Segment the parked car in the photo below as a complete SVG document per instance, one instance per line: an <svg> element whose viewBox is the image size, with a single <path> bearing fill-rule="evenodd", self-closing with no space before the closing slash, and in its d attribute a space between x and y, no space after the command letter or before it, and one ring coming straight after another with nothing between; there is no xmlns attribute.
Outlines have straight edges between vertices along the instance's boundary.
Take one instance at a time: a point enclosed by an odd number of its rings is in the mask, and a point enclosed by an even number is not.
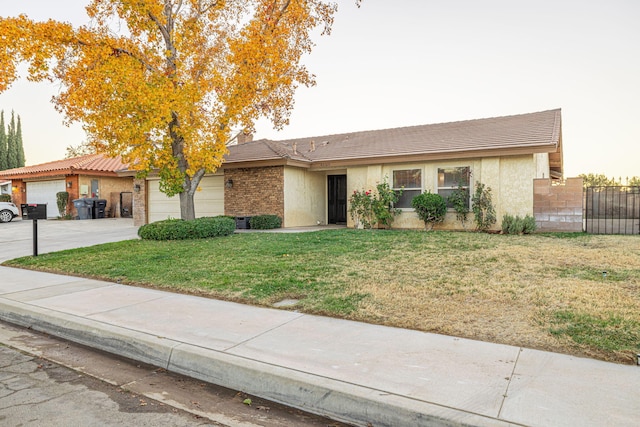
<svg viewBox="0 0 640 427"><path fill-rule="evenodd" d="M19 211L15 204L10 202L0 202L0 222L3 223L10 222L14 218L19 215Z"/></svg>

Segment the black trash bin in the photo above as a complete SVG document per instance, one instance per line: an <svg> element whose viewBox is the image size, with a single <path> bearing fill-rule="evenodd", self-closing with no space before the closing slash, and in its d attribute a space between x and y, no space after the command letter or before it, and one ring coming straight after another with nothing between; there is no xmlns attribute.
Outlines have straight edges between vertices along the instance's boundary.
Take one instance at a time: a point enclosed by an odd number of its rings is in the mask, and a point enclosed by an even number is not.
<svg viewBox="0 0 640 427"><path fill-rule="evenodd" d="M93 203L93 199L76 199L72 201L78 214L78 219L83 220L92 219Z"/></svg>
<svg viewBox="0 0 640 427"><path fill-rule="evenodd" d="M236 222L236 229L250 229L250 221L251 217L249 216L245 216L247 217L237 217L235 218Z"/></svg>
<svg viewBox="0 0 640 427"><path fill-rule="evenodd" d="M96 219L105 218L105 215L107 200L103 199L93 199L93 219Z"/></svg>

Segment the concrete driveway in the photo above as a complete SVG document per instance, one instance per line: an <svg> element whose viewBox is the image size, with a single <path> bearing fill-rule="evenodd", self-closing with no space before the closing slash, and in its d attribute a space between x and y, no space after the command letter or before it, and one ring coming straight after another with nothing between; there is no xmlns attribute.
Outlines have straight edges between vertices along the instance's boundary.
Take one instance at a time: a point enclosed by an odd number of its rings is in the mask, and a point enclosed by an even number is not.
<svg viewBox="0 0 640 427"><path fill-rule="evenodd" d="M137 233L138 227L133 225L133 219L125 218L106 218L93 220L39 220L37 225L38 231L38 253L40 254L74 248L138 238ZM19 257L33 255L33 221L16 218L10 223L0 223L0 262Z"/></svg>

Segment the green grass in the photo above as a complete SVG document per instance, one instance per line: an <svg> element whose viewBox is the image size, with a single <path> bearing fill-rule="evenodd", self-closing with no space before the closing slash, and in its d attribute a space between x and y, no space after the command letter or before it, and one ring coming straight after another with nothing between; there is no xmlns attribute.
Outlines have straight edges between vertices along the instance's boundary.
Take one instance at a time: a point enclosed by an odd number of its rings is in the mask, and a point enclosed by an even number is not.
<svg viewBox="0 0 640 427"><path fill-rule="evenodd" d="M6 265L91 277L264 306L270 306L283 299L295 299L299 301L292 309L306 312L489 341L628 362L640 351L640 238L634 236L548 235L513 236L458 232L430 232L344 229L304 233L243 233L219 238L179 241L152 241L134 240L11 260Z"/></svg>
<svg viewBox="0 0 640 427"><path fill-rule="evenodd" d="M565 335L571 338L576 343L613 352L618 351L636 351L640 342L640 322L624 318L614 313L610 314L603 318L583 313L578 313L565 310L554 312L550 332L555 335Z"/></svg>

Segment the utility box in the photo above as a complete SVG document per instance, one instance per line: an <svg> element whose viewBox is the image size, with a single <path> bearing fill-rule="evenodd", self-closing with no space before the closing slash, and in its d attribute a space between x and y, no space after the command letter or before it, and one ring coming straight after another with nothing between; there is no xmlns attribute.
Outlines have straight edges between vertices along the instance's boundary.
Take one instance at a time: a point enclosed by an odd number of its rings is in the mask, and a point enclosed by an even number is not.
<svg viewBox="0 0 640 427"><path fill-rule="evenodd" d="M47 204L21 204L22 218L26 220L30 220L47 219Z"/></svg>

